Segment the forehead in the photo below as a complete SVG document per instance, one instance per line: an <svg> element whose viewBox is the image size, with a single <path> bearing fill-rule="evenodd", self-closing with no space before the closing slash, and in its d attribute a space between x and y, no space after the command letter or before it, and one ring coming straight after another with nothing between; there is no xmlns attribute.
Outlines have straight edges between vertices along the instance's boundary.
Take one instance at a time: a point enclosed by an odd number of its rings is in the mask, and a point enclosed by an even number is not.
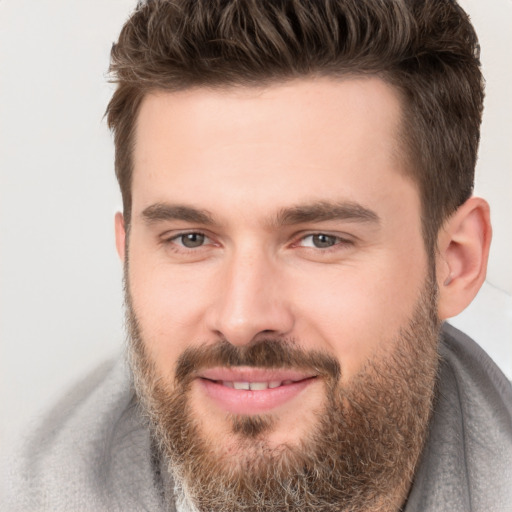
<svg viewBox="0 0 512 512"><path fill-rule="evenodd" d="M381 195L404 180L405 163L399 143L401 105L398 92L377 77L365 78L346 78L338 80L323 78L298 80L266 87L235 87L218 90L199 88L178 92L158 92L147 96L142 103L135 132L133 191L133 210L135 214L155 202L203 202L201 206L207 209L238 203L247 209L249 204L267 209L274 205L276 209L301 201L346 199L361 202L373 200L371 194Z"/></svg>

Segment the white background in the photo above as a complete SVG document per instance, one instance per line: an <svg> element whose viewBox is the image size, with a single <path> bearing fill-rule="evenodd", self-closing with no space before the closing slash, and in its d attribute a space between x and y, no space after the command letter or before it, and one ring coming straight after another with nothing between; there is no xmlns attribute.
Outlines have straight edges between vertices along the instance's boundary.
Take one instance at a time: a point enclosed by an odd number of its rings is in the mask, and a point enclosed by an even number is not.
<svg viewBox="0 0 512 512"><path fill-rule="evenodd" d="M121 26L136 3L132 0L0 0L0 335L0 442L8 443L27 421L66 391L69 385L106 357L119 351L123 341L121 271L114 248L113 217L121 202L114 176L112 142L102 117L113 88L106 81L109 50ZM452 323L463 328L485 348L512 379L512 157L512 97L510 93L512 52L512 0L463 0L462 5L468 10L480 36L484 71L488 84L476 192L490 199L495 232L487 284L473 305Z"/></svg>

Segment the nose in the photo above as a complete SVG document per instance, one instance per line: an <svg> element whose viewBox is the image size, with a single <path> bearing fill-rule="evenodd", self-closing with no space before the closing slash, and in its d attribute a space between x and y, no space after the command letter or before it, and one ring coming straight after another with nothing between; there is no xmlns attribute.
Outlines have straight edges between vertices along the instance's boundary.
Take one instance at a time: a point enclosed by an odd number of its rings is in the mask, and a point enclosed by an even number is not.
<svg viewBox="0 0 512 512"><path fill-rule="evenodd" d="M224 261L215 296L207 315L208 329L236 346L248 345L266 336L275 337L289 335L293 329L294 319L290 305L291 299L287 294L282 273L277 263L263 250L258 251L249 249L236 251L232 256Z"/></svg>

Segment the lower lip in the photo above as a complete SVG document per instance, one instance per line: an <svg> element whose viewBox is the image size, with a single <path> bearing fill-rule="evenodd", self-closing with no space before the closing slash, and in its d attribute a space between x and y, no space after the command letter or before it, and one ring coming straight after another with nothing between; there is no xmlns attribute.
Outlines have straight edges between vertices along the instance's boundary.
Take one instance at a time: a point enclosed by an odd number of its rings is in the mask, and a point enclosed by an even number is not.
<svg viewBox="0 0 512 512"><path fill-rule="evenodd" d="M224 386L222 384L206 379L198 379L199 383L210 398L219 405L221 409L234 414L244 414L246 415L270 412L274 409L285 404L295 398L316 380L314 377L300 381L270 389L254 391L250 390L238 390Z"/></svg>

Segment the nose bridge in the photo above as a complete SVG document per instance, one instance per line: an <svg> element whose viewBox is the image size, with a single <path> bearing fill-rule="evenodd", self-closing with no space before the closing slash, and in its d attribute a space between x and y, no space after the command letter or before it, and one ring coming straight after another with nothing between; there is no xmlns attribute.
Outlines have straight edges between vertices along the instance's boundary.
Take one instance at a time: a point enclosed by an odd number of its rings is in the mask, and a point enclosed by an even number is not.
<svg viewBox="0 0 512 512"><path fill-rule="evenodd" d="M265 249L250 242L234 249L224 263L219 294L213 308L212 323L211 328L219 333L232 344L237 345L249 344L261 333L277 335L284 335L292 329L293 319L280 281L278 263Z"/></svg>

